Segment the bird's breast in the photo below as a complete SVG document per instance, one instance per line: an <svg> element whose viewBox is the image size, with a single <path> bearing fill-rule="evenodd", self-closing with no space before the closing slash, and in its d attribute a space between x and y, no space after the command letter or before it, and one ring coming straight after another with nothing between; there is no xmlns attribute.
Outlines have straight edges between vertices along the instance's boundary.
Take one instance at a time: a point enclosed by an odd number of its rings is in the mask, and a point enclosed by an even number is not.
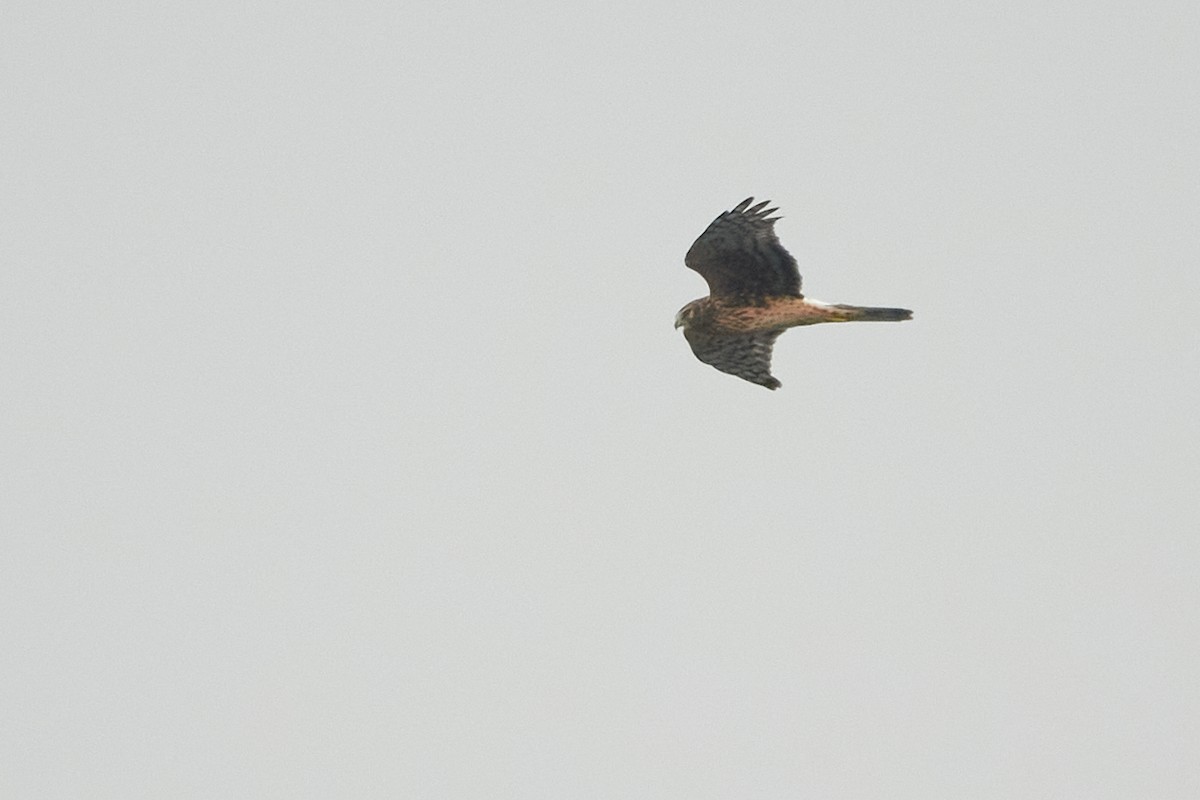
<svg viewBox="0 0 1200 800"><path fill-rule="evenodd" d="M825 304L799 297L772 297L755 304L731 302L724 300L714 302L711 309L710 328L731 333L741 333L768 330L780 330L792 327L835 321L840 318L837 310Z"/></svg>

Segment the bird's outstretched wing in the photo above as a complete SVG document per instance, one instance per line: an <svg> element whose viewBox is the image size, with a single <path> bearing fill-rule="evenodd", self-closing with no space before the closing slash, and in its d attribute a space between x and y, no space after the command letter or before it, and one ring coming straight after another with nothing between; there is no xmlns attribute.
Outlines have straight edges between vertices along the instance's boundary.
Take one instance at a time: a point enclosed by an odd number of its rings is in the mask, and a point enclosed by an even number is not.
<svg viewBox="0 0 1200 800"><path fill-rule="evenodd" d="M697 358L719 370L773 390L782 384L770 374L770 368L773 344L783 331L770 331L731 335L706 333L698 330L685 328L684 334Z"/></svg>
<svg viewBox="0 0 1200 800"><path fill-rule="evenodd" d="M774 222L779 218L769 216L778 208L764 208L770 201L751 206L752 196L716 218L690 248L685 258L686 266L696 271L706 280L712 296L735 297L744 300L753 300L771 296L800 296L801 279L796 261L780 243L774 231Z"/></svg>

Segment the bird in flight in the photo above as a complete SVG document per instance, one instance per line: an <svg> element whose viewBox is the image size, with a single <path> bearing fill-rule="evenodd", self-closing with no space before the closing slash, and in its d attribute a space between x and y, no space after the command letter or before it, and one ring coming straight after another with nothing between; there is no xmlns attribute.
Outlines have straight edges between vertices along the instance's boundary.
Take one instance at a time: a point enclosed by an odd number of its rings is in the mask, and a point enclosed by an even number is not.
<svg viewBox="0 0 1200 800"><path fill-rule="evenodd" d="M753 204L753 196L718 216L692 245L685 257L685 265L700 274L708 284L709 296L690 302L679 311L675 320L699 360L725 372L773 390L782 385L770 372L771 351L777 338L788 328L828 322L865 321L900 321L912 319L911 310L824 303L803 297L797 262L781 244L774 231L776 208L764 208L770 201Z"/></svg>

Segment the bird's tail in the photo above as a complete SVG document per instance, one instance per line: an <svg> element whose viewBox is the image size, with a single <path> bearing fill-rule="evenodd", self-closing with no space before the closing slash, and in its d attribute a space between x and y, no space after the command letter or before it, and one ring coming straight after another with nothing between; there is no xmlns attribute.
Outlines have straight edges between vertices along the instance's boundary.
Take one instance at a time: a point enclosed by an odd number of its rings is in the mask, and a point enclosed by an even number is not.
<svg viewBox="0 0 1200 800"><path fill-rule="evenodd" d="M842 304L838 304L831 307L846 313L845 321L902 321L912 319L913 312L907 309L871 307L862 307Z"/></svg>

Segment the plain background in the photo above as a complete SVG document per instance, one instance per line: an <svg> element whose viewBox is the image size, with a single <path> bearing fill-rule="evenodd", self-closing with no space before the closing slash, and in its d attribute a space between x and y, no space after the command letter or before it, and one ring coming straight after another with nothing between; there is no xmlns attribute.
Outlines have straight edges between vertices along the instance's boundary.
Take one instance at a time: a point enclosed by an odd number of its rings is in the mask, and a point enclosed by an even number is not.
<svg viewBox="0 0 1200 800"><path fill-rule="evenodd" d="M617 3L16 3L1 11L0 470L1 475L0 795L47 798L1194 798L1200 796L1200 332L1200 62L1195 2ZM818 300L914 308L914 322L793 330L775 348L776 393L700 365L671 323L677 308L705 292L681 256L712 218L750 194L781 205L779 231Z"/></svg>

